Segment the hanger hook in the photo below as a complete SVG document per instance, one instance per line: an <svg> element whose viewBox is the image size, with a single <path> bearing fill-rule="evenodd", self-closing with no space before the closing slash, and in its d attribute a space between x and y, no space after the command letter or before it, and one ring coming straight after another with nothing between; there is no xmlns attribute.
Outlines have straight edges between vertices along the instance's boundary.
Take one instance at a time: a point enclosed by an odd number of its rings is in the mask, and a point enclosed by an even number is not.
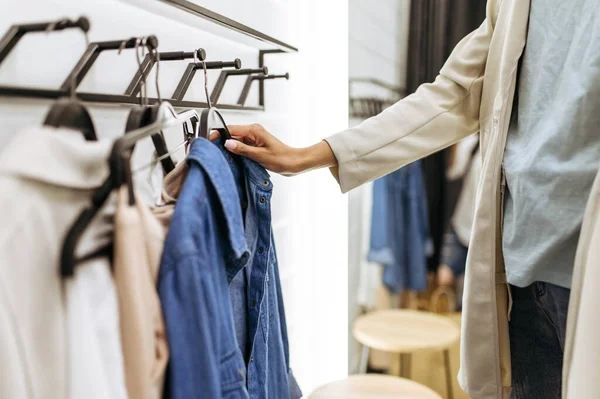
<svg viewBox="0 0 600 399"><path fill-rule="evenodd" d="M159 85L159 71L160 59L160 55L156 46L153 50L156 61L155 85L156 87L157 95L159 104L162 102Z"/></svg>
<svg viewBox="0 0 600 399"><path fill-rule="evenodd" d="M135 42L134 51L135 49L136 58L138 65L138 70L141 74L142 80L140 83L140 105L142 106L146 105L147 94L146 83L146 75L145 75L141 65L140 47L143 55L144 50L143 43L143 39L137 38Z"/></svg>
<svg viewBox="0 0 600 399"><path fill-rule="evenodd" d="M205 93L207 101L208 107L209 109L213 107L212 106L209 94L208 87L208 77L206 63L205 61L202 61L203 70L204 74L204 85ZM196 50L194 53L196 54Z"/></svg>

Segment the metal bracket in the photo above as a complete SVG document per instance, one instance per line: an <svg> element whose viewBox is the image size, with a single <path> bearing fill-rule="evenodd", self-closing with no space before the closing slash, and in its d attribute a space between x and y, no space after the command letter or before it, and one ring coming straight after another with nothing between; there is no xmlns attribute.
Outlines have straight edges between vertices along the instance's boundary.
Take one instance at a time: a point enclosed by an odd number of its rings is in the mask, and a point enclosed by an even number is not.
<svg viewBox="0 0 600 399"><path fill-rule="evenodd" d="M267 54L277 54L284 53L285 51L278 49L273 49L269 50L260 50L259 53L259 67L263 67L264 65L264 56ZM259 81L259 104L260 106L264 106L265 102L265 90L264 81Z"/></svg>
<svg viewBox="0 0 600 399"><path fill-rule="evenodd" d="M217 104L226 82L229 76L235 76L246 75L259 74L268 75L268 69L265 65L264 67L253 69L228 70L222 71L215 85L211 94L210 99L212 104Z"/></svg>
<svg viewBox="0 0 600 399"><path fill-rule="evenodd" d="M27 33L36 32L58 31L71 28L79 28L84 32L88 32L90 27L90 21L85 17L81 17L74 21L68 19L64 19L53 22L49 22L26 24L20 24L11 26L4 36L0 40L0 63L2 63L7 56Z"/></svg>
<svg viewBox="0 0 600 399"><path fill-rule="evenodd" d="M238 71L242 65L241 59L237 58L233 61L213 61L193 63L189 63L181 79L180 80L176 89L172 96L173 99L179 100L183 100L188 89L192 82L197 71L202 70L206 67L206 69L213 69L234 68Z"/></svg>
<svg viewBox="0 0 600 399"><path fill-rule="evenodd" d="M142 82L145 80L157 61L156 57L149 52L144 58L141 64L141 68L137 71L124 94L131 96L137 96L142 86ZM179 51L177 52L159 52L159 61L176 61L196 58L201 61L206 60L206 53L204 49L200 48L190 52Z"/></svg>
<svg viewBox="0 0 600 399"><path fill-rule="evenodd" d="M88 47L74 68L61 86L61 90L64 90L68 92L75 91L81 82L89 71L101 52L108 50L130 49L135 48L141 38L132 37L131 39L124 40L97 42L90 43ZM154 35L146 37L146 46L151 50L157 49L158 43L158 39ZM71 88L72 81L76 87Z"/></svg>
<svg viewBox="0 0 600 399"><path fill-rule="evenodd" d="M59 89L48 89L8 86L0 86L0 96L45 99L58 99L72 95L85 102L110 104L133 105L138 103L137 95L141 88L142 83L157 62L156 56L151 53L158 47L158 39L154 36L149 36L143 41L150 51L144 59L124 94L83 93L76 90L102 51L110 50L133 49L140 43L140 38L133 37L122 41L107 41L90 43L86 50ZM249 75L237 104L219 104L220 109L264 111L264 80L280 78L289 78L289 75L268 75L268 70L264 65L264 54L281 53L298 50L289 46L283 50L260 50L259 55L259 69L241 69L241 63L239 59L229 62L216 61L210 62L205 61L206 55L202 48L191 52L160 52L158 59L162 61L182 60L196 58L202 61L189 64L170 102L176 108L208 108L208 102L187 101L183 99L198 69L212 69L237 68L233 70L226 70L221 73L210 97L213 104L217 103L228 77L238 75ZM90 24L87 18L81 17L75 21L64 19L52 22L13 25L0 40L0 63L8 56L25 34L32 32L45 32L58 31L70 28L78 28L85 32L89 32ZM258 80L260 85L259 106L244 106L253 80ZM160 101L156 98L147 98L148 104L155 104Z"/></svg>
<svg viewBox="0 0 600 399"><path fill-rule="evenodd" d="M249 94L252 84L256 80L262 83L266 80L285 78L287 80L289 80L290 75L287 73L282 75L252 75L248 76L242 91L239 98L237 102L238 105L243 106L245 103Z"/></svg>

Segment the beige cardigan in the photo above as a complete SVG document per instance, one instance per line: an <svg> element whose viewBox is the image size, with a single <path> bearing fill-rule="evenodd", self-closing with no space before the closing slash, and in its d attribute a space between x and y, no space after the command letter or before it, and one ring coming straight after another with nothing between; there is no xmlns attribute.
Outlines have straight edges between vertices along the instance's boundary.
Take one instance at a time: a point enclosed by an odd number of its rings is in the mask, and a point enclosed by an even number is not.
<svg viewBox="0 0 600 399"><path fill-rule="evenodd" d="M479 130L481 134L482 169L477 194L475 218L467 265L463 306L463 324L459 381L464 390L474 399L510 398L511 380L508 325L509 293L505 278L501 241L503 180L502 161L514 95L518 64L526 41L530 0L488 0L487 17L481 26L458 44L433 84L422 85L415 93L358 126L327 138L340 166L334 171L344 192L389 173L411 162L449 146ZM600 328L600 313L593 310L597 301L589 299L584 303L580 298L594 298L595 293L600 292L600 283L588 277L598 277L600 226L598 218L600 183L596 183L590 198L577 254L568 323L564 372L564 397L581 399L600 398L600 344L598 339Z"/></svg>

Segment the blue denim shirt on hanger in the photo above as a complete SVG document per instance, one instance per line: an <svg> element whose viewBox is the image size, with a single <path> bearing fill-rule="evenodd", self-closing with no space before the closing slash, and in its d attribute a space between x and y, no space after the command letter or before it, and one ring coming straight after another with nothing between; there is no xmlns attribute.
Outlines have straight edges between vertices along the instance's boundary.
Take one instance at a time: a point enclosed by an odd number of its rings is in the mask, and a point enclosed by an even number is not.
<svg viewBox="0 0 600 399"><path fill-rule="evenodd" d="M249 265L232 280L230 290L238 336L243 335L247 345L241 344L247 358L247 385L250 398L263 399L300 399L302 394L289 365L289 346L279 271L271 223L271 199L273 187L269 174L263 167L248 159L232 155L219 143L218 145L230 166L237 184L244 215L245 237L250 253Z"/></svg>
<svg viewBox="0 0 600 399"><path fill-rule="evenodd" d="M421 164L417 161L398 170L376 181L373 190L373 206L369 260L384 265L383 282L390 291L396 293L406 289L420 291L426 289L427 279L427 255L431 250L426 199Z"/></svg>
<svg viewBox="0 0 600 399"><path fill-rule="evenodd" d="M165 320L170 349L170 358L165 389L165 398L185 399L194 398L207 398L248 399L245 380L246 366L236 341L228 284L249 260L238 194L231 171L221 152L209 141L198 139L193 142L187 160L189 171L178 200L166 240L159 273L158 288Z"/></svg>

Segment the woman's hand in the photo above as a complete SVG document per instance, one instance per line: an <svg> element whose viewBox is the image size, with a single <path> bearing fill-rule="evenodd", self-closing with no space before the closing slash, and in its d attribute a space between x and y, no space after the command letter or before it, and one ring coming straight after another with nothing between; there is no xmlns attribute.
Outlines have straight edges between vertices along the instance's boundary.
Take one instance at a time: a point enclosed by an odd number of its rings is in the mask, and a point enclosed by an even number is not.
<svg viewBox="0 0 600 399"><path fill-rule="evenodd" d="M230 133L235 140L227 140L225 146L230 152L247 157L259 163L268 170L288 176L298 174L315 168L335 166L337 162L333 153L328 144L324 141L307 148L295 148L288 146L272 135L259 124L247 125L229 126ZM219 138L219 133L214 133L210 136L211 141Z"/></svg>

